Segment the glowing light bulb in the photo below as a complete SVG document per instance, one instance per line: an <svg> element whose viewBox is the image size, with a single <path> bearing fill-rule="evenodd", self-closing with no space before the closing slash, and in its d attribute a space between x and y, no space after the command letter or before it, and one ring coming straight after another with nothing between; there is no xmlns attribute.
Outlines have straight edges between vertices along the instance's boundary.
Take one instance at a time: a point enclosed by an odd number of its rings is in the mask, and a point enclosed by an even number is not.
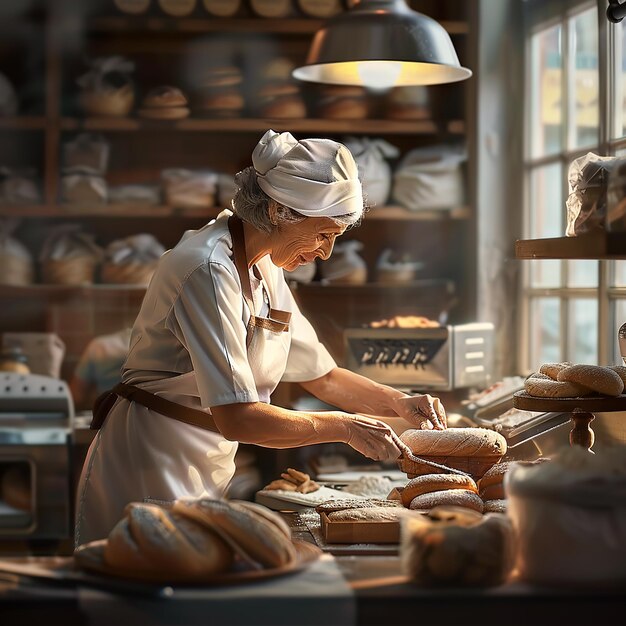
<svg viewBox="0 0 626 626"><path fill-rule="evenodd" d="M374 89L381 90L391 89L395 84L403 66L400 62L388 61L362 61L357 63L357 72L364 86Z"/></svg>

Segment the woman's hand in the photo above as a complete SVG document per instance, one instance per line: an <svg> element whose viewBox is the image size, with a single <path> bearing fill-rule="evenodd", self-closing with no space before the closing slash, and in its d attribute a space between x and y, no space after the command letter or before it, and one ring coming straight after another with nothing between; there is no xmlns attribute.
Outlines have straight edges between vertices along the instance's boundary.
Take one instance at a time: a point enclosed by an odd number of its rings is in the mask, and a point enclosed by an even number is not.
<svg viewBox="0 0 626 626"><path fill-rule="evenodd" d="M390 427L381 421L359 415L347 415L346 425L347 431L345 442L363 455L377 461L396 461L401 455L401 450L397 444L398 438Z"/></svg>
<svg viewBox="0 0 626 626"><path fill-rule="evenodd" d="M407 396L395 398L393 402L393 406L399 416L402 417L410 423L420 429L429 429L442 430L447 428L447 419L445 409L440 399L427 394L418 394L414 396Z"/></svg>

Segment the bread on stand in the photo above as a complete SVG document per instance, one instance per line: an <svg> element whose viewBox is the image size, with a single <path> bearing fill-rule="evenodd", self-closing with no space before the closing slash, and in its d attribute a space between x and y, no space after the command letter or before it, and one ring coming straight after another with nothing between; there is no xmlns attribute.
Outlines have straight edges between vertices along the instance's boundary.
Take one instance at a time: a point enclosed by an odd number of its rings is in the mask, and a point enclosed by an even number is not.
<svg viewBox="0 0 626 626"><path fill-rule="evenodd" d="M475 479L480 478L486 471L503 457L507 450L506 439L500 434L492 430L479 428L451 428L443 431L411 429L406 431L400 436L400 440L407 445L415 457L468 473ZM404 456L399 459L398 464L401 470L407 473L410 479L422 474L433 474L433 467Z"/></svg>

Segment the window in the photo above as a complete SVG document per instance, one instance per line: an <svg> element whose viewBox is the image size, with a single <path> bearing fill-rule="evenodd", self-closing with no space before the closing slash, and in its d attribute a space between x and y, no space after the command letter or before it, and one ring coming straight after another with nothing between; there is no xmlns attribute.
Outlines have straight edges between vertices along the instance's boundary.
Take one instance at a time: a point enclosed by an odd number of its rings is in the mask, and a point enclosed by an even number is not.
<svg viewBox="0 0 626 626"><path fill-rule="evenodd" d="M524 227L524 238L562 237L566 230L566 202L569 191L567 177L569 165L574 159L591 151L601 155L626 155L626 88L623 81L626 68L626 20L616 26L607 21L602 2L571 1L561 13L528 29L526 57L526 113ZM523 262L522 333L525 338L521 366L524 371L536 370L542 362L568 361L589 363L621 363L616 331L626 320L626 261L566 260L544 260ZM606 81L601 74L604 57L608 68ZM529 24L536 10L529 5Z"/></svg>

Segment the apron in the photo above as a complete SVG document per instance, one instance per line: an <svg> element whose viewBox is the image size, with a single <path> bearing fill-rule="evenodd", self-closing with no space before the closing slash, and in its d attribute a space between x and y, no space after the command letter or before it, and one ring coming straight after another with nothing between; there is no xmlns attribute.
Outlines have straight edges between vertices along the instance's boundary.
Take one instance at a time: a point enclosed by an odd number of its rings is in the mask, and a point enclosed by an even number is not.
<svg viewBox="0 0 626 626"><path fill-rule="evenodd" d="M96 400L92 425L98 432L88 452L79 484L77 503L75 545L106 537L115 524L123 517L125 505L134 501L168 502L178 498L222 497L235 471L234 457L239 444L225 439L219 432L209 411L201 407L194 371L185 374L134 385L120 384ZM289 352L288 333L291 313L274 309L268 303L268 317L256 317L241 219L231 215L227 224L231 233L234 261L241 282L243 298L251 314L245 331L248 361L254 373L285 364Z"/></svg>

